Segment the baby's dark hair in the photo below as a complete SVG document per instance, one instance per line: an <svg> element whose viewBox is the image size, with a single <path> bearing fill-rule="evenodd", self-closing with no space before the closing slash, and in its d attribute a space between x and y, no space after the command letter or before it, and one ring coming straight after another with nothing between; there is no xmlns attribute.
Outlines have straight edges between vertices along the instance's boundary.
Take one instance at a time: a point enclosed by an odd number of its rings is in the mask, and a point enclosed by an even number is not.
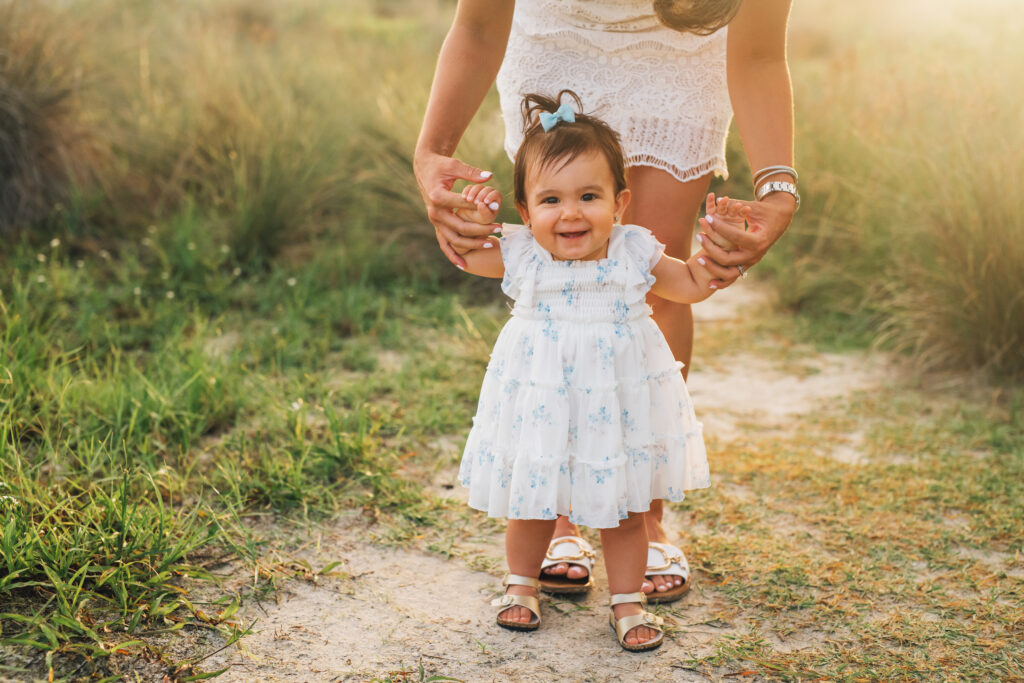
<svg viewBox="0 0 1024 683"><path fill-rule="evenodd" d="M619 135L604 121L592 115L582 113L582 103L578 95L570 90L561 90L555 98L537 94L529 94L524 97L522 107L524 138L515 156L514 167L514 200L517 205L526 205L526 173L531 168L541 169L557 163L561 167L587 152L596 151L603 155L607 161L613 177L616 194L626 189L624 156L621 148ZM568 95L576 104L575 122L569 123L561 120L549 131L544 131L538 116L543 112L552 113L557 110L564 95Z"/></svg>

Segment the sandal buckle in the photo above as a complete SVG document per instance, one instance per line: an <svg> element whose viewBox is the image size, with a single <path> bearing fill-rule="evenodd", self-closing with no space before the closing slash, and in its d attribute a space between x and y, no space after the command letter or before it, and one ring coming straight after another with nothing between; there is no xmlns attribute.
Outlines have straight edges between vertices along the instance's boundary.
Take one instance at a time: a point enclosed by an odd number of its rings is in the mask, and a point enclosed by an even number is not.
<svg viewBox="0 0 1024 683"><path fill-rule="evenodd" d="M555 544L549 545L545 555L547 560L569 562L586 558L593 559L596 557L594 552L586 549L578 542L570 540L562 540ZM551 553L552 547L563 543L569 543L575 546L579 552L574 555L567 555L553 556Z"/></svg>

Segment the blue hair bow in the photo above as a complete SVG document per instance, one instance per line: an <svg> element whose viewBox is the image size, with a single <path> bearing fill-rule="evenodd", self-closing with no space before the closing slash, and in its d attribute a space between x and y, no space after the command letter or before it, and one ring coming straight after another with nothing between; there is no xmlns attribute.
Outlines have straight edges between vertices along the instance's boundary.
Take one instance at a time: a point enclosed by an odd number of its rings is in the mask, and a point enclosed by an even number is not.
<svg viewBox="0 0 1024 683"><path fill-rule="evenodd" d="M539 120L542 127L545 132L549 132L560 121L571 123L575 123L575 112L567 103L563 103L554 113L542 112L539 115Z"/></svg>

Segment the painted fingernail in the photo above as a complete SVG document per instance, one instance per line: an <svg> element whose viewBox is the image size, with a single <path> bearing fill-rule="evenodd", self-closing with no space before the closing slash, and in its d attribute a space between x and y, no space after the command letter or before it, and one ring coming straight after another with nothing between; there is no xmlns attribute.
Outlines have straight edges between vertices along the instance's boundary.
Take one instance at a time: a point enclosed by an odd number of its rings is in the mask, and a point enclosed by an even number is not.
<svg viewBox="0 0 1024 683"><path fill-rule="evenodd" d="M494 244L489 241L483 244L482 248L487 249L493 248Z"/></svg>
<svg viewBox="0 0 1024 683"><path fill-rule="evenodd" d="M464 267L458 264L455 264L455 265L459 270L464 271L465 269Z"/></svg>
<svg viewBox="0 0 1024 683"><path fill-rule="evenodd" d="M704 258L700 257L696 260L702 265L706 265L706 262Z"/></svg>
<svg viewBox="0 0 1024 683"><path fill-rule="evenodd" d="M488 171L481 171L480 174L481 178L485 179L485 180L490 178L493 174L492 172Z"/></svg>
<svg viewBox="0 0 1024 683"><path fill-rule="evenodd" d="M491 202L488 206L491 210L496 211L498 210L500 205L495 201L496 202Z"/></svg>
<svg viewBox="0 0 1024 683"><path fill-rule="evenodd" d="M493 228L492 232L498 234L502 233L502 228L501 226L497 226Z"/></svg>
<svg viewBox="0 0 1024 683"><path fill-rule="evenodd" d="M709 287L711 289L717 289L717 285L713 284L710 284Z"/></svg>
<svg viewBox="0 0 1024 683"><path fill-rule="evenodd" d="M705 217L706 219L709 224L713 224L713 219L711 215L706 215Z"/></svg>
<svg viewBox="0 0 1024 683"><path fill-rule="evenodd" d="M697 236L696 234L696 239L698 242L699 243L703 243L703 239L701 235L699 233Z"/></svg>

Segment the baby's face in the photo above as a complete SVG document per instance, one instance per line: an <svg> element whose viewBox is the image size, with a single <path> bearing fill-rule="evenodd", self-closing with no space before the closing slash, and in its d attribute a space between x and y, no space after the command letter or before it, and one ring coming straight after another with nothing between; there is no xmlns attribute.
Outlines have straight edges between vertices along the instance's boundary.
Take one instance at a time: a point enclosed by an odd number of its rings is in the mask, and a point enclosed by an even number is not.
<svg viewBox="0 0 1024 683"><path fill-rule="evenodd" d="M616 194L612 173L604 156L595 151L582 154L563 166L557 161L545 168L530 168L526 180L526 205L518 207L523 221L531 226L533 235L538 243L558 260L597 260L607 256L608 242L617 217L621 218L629 199L628 189Z"/></svg>

